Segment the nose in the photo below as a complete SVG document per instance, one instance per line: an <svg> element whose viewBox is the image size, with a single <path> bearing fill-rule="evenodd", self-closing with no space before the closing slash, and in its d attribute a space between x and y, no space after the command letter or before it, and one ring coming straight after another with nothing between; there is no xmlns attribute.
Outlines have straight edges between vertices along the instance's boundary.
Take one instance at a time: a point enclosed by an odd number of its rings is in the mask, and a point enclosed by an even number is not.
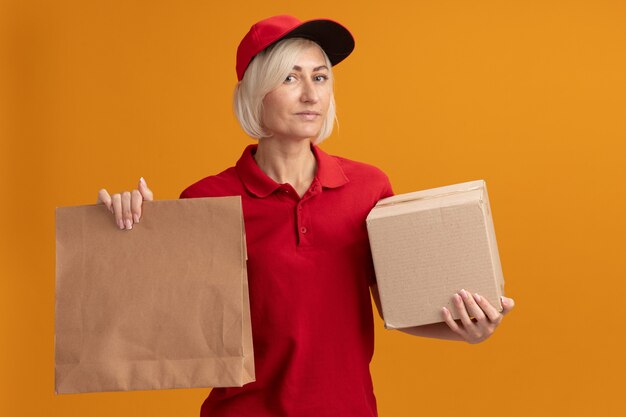
<svg viewBox="0 0 626 417"><path fill-rule="evenodd" d="M316 103L319 101L319 97L318 92L315 85L313 81L309 79L310 80L306 80L302 83L301 98L300 98L303 103Z"/></svg>

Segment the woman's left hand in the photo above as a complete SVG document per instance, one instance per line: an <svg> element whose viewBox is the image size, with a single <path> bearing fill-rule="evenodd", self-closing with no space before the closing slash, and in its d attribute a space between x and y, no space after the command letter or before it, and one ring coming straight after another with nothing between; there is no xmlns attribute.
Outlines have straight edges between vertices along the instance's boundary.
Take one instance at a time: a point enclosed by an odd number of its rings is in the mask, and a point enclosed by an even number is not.
<svg viewBox="0 0 626 417"><path fill-rule="evenodd" d="M460 319L460 323L454 320L451 313L447 308L443 307L443 315L445 322L453 332L469 343L473 344L481 342L491 336L500 323L504 315L511 311L515 304L513 299L505 297L501 297L501 301L503 309L501 313L483 297L477 294L472 295L464 290L453 296L452 302L456 309Z"/></svg>

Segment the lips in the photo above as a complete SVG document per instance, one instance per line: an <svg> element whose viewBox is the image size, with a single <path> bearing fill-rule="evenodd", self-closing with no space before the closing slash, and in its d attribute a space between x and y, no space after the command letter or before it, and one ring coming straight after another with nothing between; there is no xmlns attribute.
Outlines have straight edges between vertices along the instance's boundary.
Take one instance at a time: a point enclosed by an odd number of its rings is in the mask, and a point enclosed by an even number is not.
<svg viewBox="0 0 626 417"><path fill-rule="evenodd" d="M305 121L317 121L321 115L321 113L313 111L303 111L295 114L300 120Z"/></svg>

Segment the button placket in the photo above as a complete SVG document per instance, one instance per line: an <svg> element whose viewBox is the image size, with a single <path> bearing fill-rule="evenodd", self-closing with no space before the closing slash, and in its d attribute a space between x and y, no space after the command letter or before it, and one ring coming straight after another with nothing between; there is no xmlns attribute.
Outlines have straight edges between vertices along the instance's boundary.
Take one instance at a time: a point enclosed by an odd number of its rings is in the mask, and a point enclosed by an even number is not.
<svg viewBox="0 0 626 417"><path fill-rule="evenodd" d="M305 239L309 231L305 218L304 213L303 202L302 199L297 205L296 214L297 222L297 226L298 240L301 244L303 239Z"/></svg>
<svg viewBox="0 0 626 417"><path fill-rule="evenodd" d="M296 231L299 245L308 245L310 242L311 226L309 222L309 218L306 205L320 192L319 184L316 178L307 192L297 204L296 213L296 221L297 219Z"/></svg>

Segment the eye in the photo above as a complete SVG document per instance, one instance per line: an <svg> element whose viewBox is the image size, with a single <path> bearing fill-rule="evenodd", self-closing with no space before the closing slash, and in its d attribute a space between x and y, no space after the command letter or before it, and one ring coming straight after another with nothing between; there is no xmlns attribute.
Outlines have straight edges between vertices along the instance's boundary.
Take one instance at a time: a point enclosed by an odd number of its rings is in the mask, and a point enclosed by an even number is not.
<svg viewBox="0 0 626 417"><path fill-rule="evenodd" d="M284 83L289 84L287 83L291 83L295 81L295 77L292 73L285 78Z"/></svg>
<svg viewBox="0 0 626 417"><path fill-rule="evenodd" d="M320 82L326 81L330 78L326 75L316 75L315 77L314 75L314 80Z"/></svg>

